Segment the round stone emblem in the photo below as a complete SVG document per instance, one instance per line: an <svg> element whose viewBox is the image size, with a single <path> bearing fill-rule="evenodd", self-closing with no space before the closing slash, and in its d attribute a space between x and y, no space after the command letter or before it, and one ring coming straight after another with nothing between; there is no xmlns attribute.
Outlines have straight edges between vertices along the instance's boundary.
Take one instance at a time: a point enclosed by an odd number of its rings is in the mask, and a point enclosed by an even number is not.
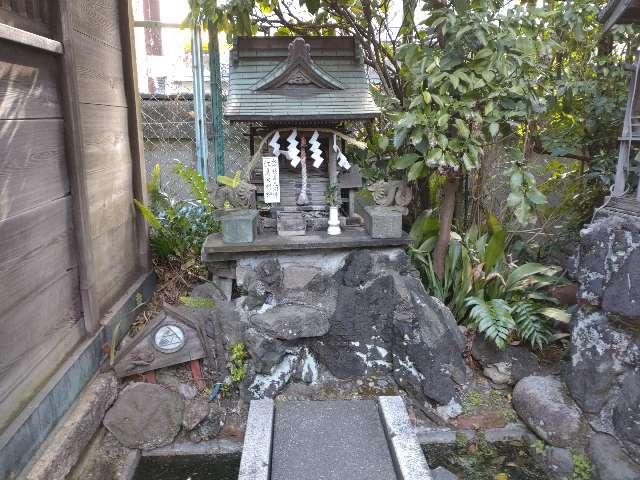
<svg viewBox="0 0 640 480"><path fill-rule="evenodd" d="M154 346L160 351L164 353L172 353L178 351L184 346L185 340L185 336L183 330L179 327L175 325L165 325L157 330L154 337Z"/></svg>

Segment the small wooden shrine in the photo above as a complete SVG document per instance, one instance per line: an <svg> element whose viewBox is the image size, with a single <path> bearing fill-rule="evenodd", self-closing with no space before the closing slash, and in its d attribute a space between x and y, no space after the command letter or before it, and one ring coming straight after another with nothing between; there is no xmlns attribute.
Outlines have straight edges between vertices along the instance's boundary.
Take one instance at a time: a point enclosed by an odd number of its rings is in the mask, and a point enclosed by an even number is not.
<svg viewBox="0 0 640 480"><path fill-rule="evenodd" d="M329 206L338 206L343 223L358 222L354 201L355 189L362 187L362 177L358 168L347 159L345 153L347 142L364 149L365 145L348 135L349 122L368 122L381 112L372 99L359 47L353 37L242 37L237 39L230 54L230 87L224 115L229 121L248 123L251 161L242 173L243 184L233 193L221 191L217 196L219 205L233 196L260 213L261 224L267 229L277 224L280 235L304 234L305 230L319 231L327 230Z"/></svg>

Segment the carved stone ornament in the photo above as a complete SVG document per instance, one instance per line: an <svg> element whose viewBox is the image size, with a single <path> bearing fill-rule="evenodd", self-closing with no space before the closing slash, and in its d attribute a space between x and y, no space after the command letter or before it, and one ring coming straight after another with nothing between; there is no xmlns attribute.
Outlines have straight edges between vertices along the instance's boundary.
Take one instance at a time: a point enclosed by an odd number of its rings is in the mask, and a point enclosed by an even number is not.
<svg viewBox="0 0 640 480"><path fill-rule="evenodd" d="M306 43L303 38L298 37L289 44L287 60L285 60L256 84L253 86L253 90L260 91L276 89L283 87L314 87L326 89L340 90L344 88L342 84L330 74L313 62L310 51L310 45Z"/></svg>
<svg viewBox="0 0 640 480"><path fill-rule="evenodd" d="M404 207L408 206L412 199L412 191L410 186L404 182L395 180L397 181L379 181L371 185L367 188L372 194L375 203L380 206L392 206L395 202L395 206Z"/></svg>
<svg viewBox="0 0 640 480"><path fill-rule="evenodd" d="M209 190L209 196L213 205L216 209L221 210L230 205L234 208L255 208L255 193L256 187L246 182L242 181L234 188L229 186L210 185Z"/></svg>

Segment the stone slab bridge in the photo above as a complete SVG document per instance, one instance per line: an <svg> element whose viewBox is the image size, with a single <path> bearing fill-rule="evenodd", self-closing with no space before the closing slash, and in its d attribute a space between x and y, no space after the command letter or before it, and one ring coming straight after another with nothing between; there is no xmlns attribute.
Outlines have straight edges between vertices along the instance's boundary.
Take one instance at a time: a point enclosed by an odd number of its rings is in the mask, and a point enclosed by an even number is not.
<svg viewBox="0 0 640 480"><path fill-rule="evenodd" d="M331 401L291 401L279 402L268 399L251 401L238 480L431 480L430 471L401 397L397 396L382 396L369 400Z"/></svg>

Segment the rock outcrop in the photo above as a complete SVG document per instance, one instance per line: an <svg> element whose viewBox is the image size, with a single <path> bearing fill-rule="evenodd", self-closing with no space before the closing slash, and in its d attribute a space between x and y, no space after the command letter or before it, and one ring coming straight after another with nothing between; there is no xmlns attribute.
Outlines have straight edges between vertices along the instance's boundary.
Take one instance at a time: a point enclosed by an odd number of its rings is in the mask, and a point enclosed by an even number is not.
<svg viewBox="0 0 640 480"><path fill-rule="evenodd" d="M217 305L215 315L227 340L243 341L250 353L255 374L248 391L254 397L273 397L291 381L318 382L320 370L337 379L358 379L369 376L388 376L420 400L446 405L455 397L458 386L466 381L466 368L463 360L464 340L450 311L441 303L427 294L407 256L401 249L376 249L306 255L281 255L276 258L261 254L239 260L236 269L236 280L242 295L225 306Z"/></svg>

